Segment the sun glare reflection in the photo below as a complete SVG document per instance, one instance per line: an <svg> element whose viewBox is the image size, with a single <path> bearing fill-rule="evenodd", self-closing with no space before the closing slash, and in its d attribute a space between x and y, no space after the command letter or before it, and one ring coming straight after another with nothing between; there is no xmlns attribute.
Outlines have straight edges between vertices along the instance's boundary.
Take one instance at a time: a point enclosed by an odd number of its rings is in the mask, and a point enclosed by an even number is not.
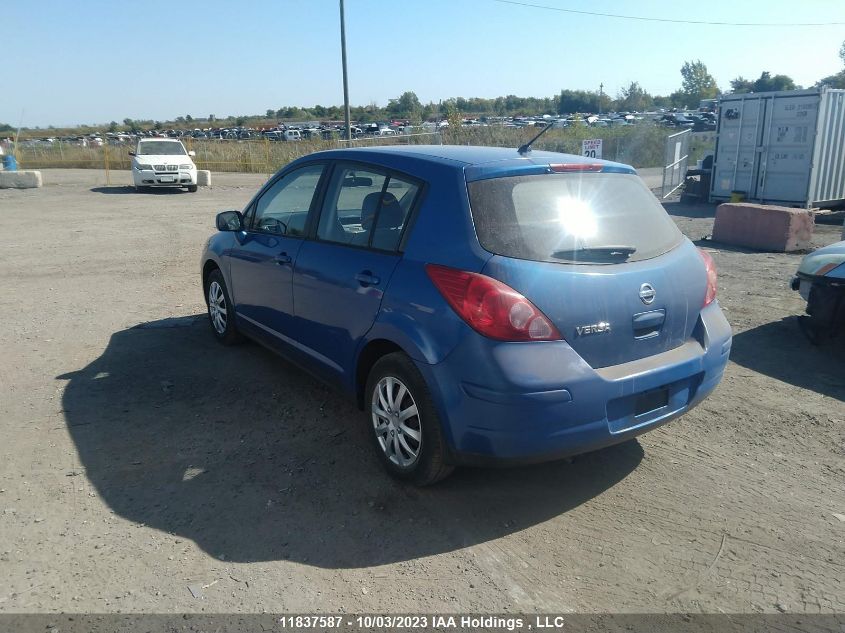
<svg viewBox="0 0 845 633"><path fill-rule="evenodd" d="M582 199L567 196L558 198L557 203L558 220L568 234L577 238L587 238L595 236L598 230L597 221L589 203Z"/></svg>

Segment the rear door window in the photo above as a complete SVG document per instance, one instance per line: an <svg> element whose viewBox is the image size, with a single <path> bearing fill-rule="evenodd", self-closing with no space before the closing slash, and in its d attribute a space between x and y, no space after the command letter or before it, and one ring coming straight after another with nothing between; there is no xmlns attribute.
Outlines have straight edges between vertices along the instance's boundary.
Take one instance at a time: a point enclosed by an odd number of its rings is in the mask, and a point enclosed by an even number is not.
<svg viewBox="0 0 845 633"><path fill-rule="evenodd" d="M675 224L638 176L632 174L575 173L571 174L548 174L487 179L468 183L472 216L479 241L483 248L495 254L527 260L572 263L616 263L649 259L669 251L681 243L683 236Z"/></svg>

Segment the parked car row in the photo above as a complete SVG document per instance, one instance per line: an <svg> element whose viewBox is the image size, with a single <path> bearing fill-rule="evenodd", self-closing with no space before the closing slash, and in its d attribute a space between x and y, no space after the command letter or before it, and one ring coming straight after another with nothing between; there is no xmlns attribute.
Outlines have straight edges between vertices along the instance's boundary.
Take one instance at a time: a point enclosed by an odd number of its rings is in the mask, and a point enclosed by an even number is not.
<svg viewBox="0 0 845 633"><path fill-rule="evenodd" d="M90 147L101 147L105 145L132 145L142 138L159 138L231 141L266 139L270 141L336 140L346 138L345 126L338 122L310 122L293 124L281 124L268 128L258 128L243 126L183 129L137 130L130 132L94 132L84 135L58 137L48 136L38 139L28 139L20 142L21 147L47 147L60 143ZM676 112L644 112L578 113L558 115L526 116L488 116L461 119L461 125L467 127L501 126L509 128L542 127L550 124L557 128L582 126L597 127L611 127L650 124L679 128L691 128L695 131L715 131L717 118L713 112ZM352 124L351 135L353 139L437 132L449 127L449 121L443 118L412 125L409 120L394 120Z"/></svg>
<svg viewBox="0 0 845 633"><path fill-rule="evenodd" d="M717 122L716 115L710 112L699 112L693 113L677 112L675 113L666 113L656 119L657 124L667 127L690 128L695 132L715 131Z"/></svg>

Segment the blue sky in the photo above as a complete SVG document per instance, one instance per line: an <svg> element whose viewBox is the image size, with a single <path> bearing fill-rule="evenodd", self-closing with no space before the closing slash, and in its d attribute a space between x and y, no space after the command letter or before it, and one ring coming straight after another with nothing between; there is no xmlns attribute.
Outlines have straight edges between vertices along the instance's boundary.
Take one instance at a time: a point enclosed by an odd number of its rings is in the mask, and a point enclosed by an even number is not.
<svg viewBox="0 0 845 633"><path fill-rule="evenodd" d="M252 114L287 105L342 104L338 0L146 0L139 2L96 0L1 0L3 21L0 122L36 126L122 121L125 117L164 120L187 114L194 116ZM667 94L681 86L680 67L686 59L702 59L723 89L738 75L756 79L763 70L790 75L800 84L807 85L842 69L838 51L845 37L845 26L765 28L669 24L570 14L484 0L346 0L350 93L352 104L384 103L407 90L414 90L423 102L457 96L552 96L564 88L597 90L600 82L611 96L633 79L654 94ZM716 0L694 3L659 0L524 0L529 3L588 11L733 22L845 22L845 0Z"/></svg>

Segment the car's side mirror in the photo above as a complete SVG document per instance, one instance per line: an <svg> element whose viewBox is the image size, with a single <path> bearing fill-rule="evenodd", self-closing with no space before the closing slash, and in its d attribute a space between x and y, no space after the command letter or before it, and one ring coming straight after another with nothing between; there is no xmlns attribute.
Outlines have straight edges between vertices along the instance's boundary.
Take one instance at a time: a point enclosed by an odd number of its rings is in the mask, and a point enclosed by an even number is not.
<svg viewBox="0 0 845 633"><path fill-rule="evenodd" d="M216 226L219 231L241 231L244 227L243 215L238 211L232 210L218 213L216 217Z"/></svg>
<svg viewBox="0 0 845 633"><path fill-rule="evenodd" d="M189 152L188 150L188 155L192 157L194 157L196 156L196 152L194 150L190 150Z"/></svg>
<svg viewBox="0 0 845 633"><path fill-rule="evenodd" d="M129 151L128 154L130 156L134 156L132 157L136 156L136 153L133 151Z"/></svg>

